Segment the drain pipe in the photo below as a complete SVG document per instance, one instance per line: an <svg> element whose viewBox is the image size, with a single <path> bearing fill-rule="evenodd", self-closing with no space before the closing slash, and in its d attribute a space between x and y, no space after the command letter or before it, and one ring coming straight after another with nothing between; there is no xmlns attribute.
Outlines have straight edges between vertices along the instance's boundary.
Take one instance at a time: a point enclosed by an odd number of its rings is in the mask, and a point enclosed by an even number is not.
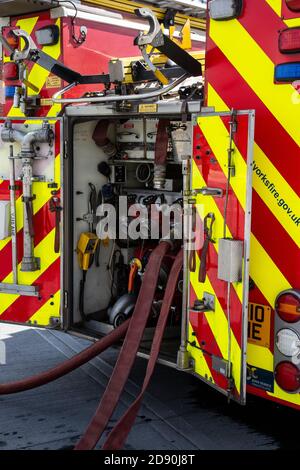
<svg viewBox="0 0 300 470"><path fill-rule="evenodd" d="M18 284L18 261L17 238L16 213L16 195L15 190L16 192L15 179L16 179L15 174L15 163L13 153L13 145L10 145L9 163L10 171L10 182L9 186L10 194L10 203L11 207L10 209L11 227L12 249L12 258L13 280L13 284Z"/></svg>
<svg viewBox="0 0 300 470"><path fill-rule="evenodd" d="M39 269L39 260L34 257L34 238L33 215L33 209L32 202L36 196L32 194L33 162L36 156L34 148L34 143L50 143L54 136L52 131L48 122L44 122L41 129L36 130L26 133L19 131L12 127L11 121L7 121L1 133L2 142L18 142L21 146L21 151L19 157L22 162L22 172L23 194L22 200L24 204L23 219L23 257L21 265L21 271L28 272L32 272Z"/></svg>
<svg viewBox="0 0 300 470"><path fill-rule="evenodd" d="M191 219L192 217L192 210L189 203L189 198L187 195L190 189L191 165L190 157L184 157L182 163L183 184L184 206L184 228L183 232L184 244L183 273L183 283L182 306L181 333L181 338L180 347L177 356L177 368L184 370L190 368L190 359L187 347L188 343L189 313L189 291L190 293L189 284L189 251L187 246L190 242L192 223Z"/></svg>

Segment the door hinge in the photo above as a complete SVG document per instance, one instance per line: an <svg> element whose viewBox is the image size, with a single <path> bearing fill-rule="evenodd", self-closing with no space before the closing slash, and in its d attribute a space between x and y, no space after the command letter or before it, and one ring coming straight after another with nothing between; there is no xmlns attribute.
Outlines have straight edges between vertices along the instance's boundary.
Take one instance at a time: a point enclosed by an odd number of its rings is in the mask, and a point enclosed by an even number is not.
<svg viewBox="0 0 300 470"><path fill-rule="evenodd" d="M68 307L68 292L66 291L64 291L64 309L67 309Z"/></svg>

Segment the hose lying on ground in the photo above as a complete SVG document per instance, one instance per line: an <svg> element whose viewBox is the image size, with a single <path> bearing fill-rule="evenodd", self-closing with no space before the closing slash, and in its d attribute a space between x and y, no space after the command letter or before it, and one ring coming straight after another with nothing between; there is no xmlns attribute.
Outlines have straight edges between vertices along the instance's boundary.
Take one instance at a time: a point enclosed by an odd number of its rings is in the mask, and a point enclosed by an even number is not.
<svg viewBox="0 0 300 470"><path fill-rule="evenodd" d="M110 347L124 337L129 325L130 319L129 319L103 338L76 355L60 364L46 371L28 378L17 381L4 384L0 384L0 395L11 394L28 390L44 385L61 377L76 369L89 361Z"/></svg>
<svg viewBox="0 0 300 470"><path fill-rule="evenodd" d="M142 284L125 338L116 363L107 387L101 398L100 402L96 411L85 432L75 447L75 450L90 450L94 448L102 435L117 405L134 363L152 307L155 294L161 266L163 259L170 247L170 243L166 241L162 241L151 253L143 279Z"/></svg>
<svg viewBox="0 0 300 470"><path fill-rule="evenodd" d="M132 317L96 343L50 370L18 381L0 385L0 395L15 393L35 388L44 385L61 377L74 370L92 359L121 339L126 334L124 342L110 380L95 414L86 431L74 449L78 450L93 449L100 438L119 400L132 368L151 310L154 298L162 261L170 247L170 242L162 241L153 251L148 262L143 281ZM102 449L118 449L122 447L133 424L145 391L150 381L158 355L163 335L182 264L182 249L178 254L172 268L165 292L160 315L156 329L148 363L146 374L141 392L110 434Z"/></svg>
<svg viewBox="0 0 300 470"><path fill-rule="evenodd" d="M141 392L132 404L116 424L108 436L102 448L104 450L117 450L122 449L126 441L126 439L133 425L142 402L144 394L149 384L154 371L164 333L172 303L173 298L177 287L179 277L183 264L183 250L180 250L172 266L166 288L160 313L152 344L146 372Z"/></svg>
<svg viewBox="0 0 300 470"><path fill-rule="evenodd" d="M0 384L0 395L11 394L29 390L49 383L71 372L89 361L113 345L124 337L130 322L130 318L106 336L84 350L58 365L46 371L21 380L4 384Z"/></svg>

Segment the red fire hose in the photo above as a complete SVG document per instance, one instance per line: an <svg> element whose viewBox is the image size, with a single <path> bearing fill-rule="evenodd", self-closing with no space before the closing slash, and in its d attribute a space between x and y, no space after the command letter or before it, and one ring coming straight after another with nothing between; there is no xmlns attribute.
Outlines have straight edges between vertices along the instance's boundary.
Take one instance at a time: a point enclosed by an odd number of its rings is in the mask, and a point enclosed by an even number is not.
<svg viewBox="0 0 300 470"><path fill-rule="evenodd" d="M5 384L0 384L0 395L17 393L39 387L55 380L65 375L86 363L110 347L121 339L125 334L129 325L130 319L129 319L96 343L69 359L49 370L22 380Z"/></svg>
<svg viewBox="0 0 300 470"><path fill-rule="evenodd" d="M178 278L182 268L183 262L183 252L182 248L177 255L171 269L163 300L161 311L155 331L154 338L152 344L144 382L140 393L133 403L115 426L108 436L103 446L103 450L118 450L123 448L127 437L134 423L145 392L150 382L159 353L162 340L172 303L173 298L178 282Z"/></svg>
<svg viewBox="0 0 300 470"><path fill-rule="evenodd" d="M168 134L167 130L169 125L170 125L170 120L166 119L160 119L158 123L157 134L155 146L155 164L158 165L166 165L168 145Z"/></svg>
<svg viewBox="0 0 300 470"><path fill-rule="evenodd" d="M162 261L170 246L170 242L162 241L151 254L147 266L141 288L132 317L99 341L78 354L46 372L18 381L0 385L0 395L15 393L35 388L44 385L61 377L74 370L89 361L121 339L127 333L112 375L96 412L86 431L74 449L78 450L93 449L101 436L118 402L134 362L150 313L156 288ZM155 333L144 383L140 394L110 434L105 444L104 449L120 448L124 443L134 421L145 391L148 385L154 369L174 293L176 288L178 276L182 266L182 249L177 256L172 268L163 301L161 312Z"/></svg>
<svg viewBox="0 0 300 470"><path fill-rule="evenodd" d="M84 434L75 447L75 450L90 450L95 447L106 427L119 401L121 394L126 383L134 362L147 322L152 306L162 261L167 252L170 248L170 242L162 241L153 251L150 256L140 292L135 307L117 362L115 366L107 387L102 397L94 416L88 426Z"/></svg>

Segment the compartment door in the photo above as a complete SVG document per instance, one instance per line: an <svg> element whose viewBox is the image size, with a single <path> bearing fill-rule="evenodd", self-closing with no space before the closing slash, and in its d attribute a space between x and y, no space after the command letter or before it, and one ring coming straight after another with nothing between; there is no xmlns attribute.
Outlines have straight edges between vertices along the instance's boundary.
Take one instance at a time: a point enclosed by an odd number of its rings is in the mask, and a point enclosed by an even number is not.
<svg viewBox="0 0 300 470"><path fill-rule="evenodd" d="M37 142L33 144L34 156L32 160L32 180L31 196L29 200L24 179L28 175L21 152L20 135L18 141L6 142L2 132L7 122L11 124L11 130L25 134L42 129L44 121L31 118L27 120L15 118L10 119L0 118L0 209L2 214L0 224L0 321L22 323L44 326L52 326L60 323L60 250L62 215L62 204L60 194L60 164L62 121L58 119L48 120L51 138L49 142ZM15 178L13 188L10 187L11 161L10 156L14 156ZM26 224L24 229L24 215L25 211L31 221L30 225L31 239L26 234ZM32 244L33 260L25 259L25 255L28 251L28 245ZM17 255L16 263L13 256L15 242ZM12 189L15 197L15 211L13 210ZM14 230L17 234L14 240Z"/></svg>
<svg viewBox="0 0 300 470"><path fill-rule="evenodd" d="M193 155L190 180L189 201L193 208L193 220L190 224L190 231L194 230L197 243L195 249L189 248L189 307L188 350L196 374L209 384L232 399L244 404L246 397L246 359L248 304L251 214L253 141L254 127L254 111L235 111L220 113L202 114L194 118Z"/></svg>

